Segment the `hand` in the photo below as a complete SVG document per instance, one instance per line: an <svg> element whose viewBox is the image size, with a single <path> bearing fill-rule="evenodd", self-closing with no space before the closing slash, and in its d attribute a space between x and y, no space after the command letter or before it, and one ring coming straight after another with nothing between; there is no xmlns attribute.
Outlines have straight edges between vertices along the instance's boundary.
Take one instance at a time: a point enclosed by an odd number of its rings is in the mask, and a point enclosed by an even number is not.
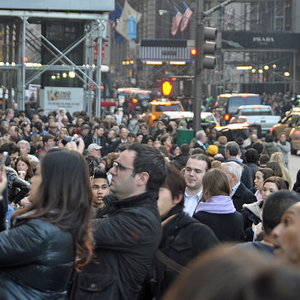
<svg viewBox="0 0 300 300"><path fill-rule="evenodd" d="M5 166L4 165L0 173L0 194L2 194L5 189L7 185L7 181L6 172Z"/></svg>
<svg viewBox="0 0 300 300"><path fill-rule="evenodd" d="M24 198L20 200L20 205L24 207L27 207L31 205L31 203L28 197L24 197Z"/></svg>

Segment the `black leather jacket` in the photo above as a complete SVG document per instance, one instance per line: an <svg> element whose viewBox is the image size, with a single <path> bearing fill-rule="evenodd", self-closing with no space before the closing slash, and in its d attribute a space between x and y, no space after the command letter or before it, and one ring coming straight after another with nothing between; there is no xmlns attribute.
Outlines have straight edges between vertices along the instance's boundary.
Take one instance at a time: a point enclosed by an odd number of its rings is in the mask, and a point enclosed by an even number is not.
<svg viewBox="0 0 300 300"><path fill-rule="evenodd" d="M144 279L151 266L152 260L161 238L162 229L159 215L157 205L158 192L147 192L136 196L119 201L111 195L104 197L103 201L108 206L102 212L108 216L105 218L93 220L95 247L95 258L75 276L69 300L80 300L84 299L95 300L101 299L110 300L135 300L139 293Z"/></svg>
<svg viewBox="0 0 300 300"><path fill-rule="evenodd" d="M7 182L8 192L8 201L9 203L13 202L16 204L22 199L27 196L30 190L30 184L24 180L19 177L16 172L16 171L8 167L6 167Z"/></svg>
<svg viewBox="0 0 300 300"><path fill-rule="evenodd" d="M75 248L73 239L71 233L63 230L57 226L40 219L34 219L26 221L22 224L11 229L0 233L0 299L10 300L25 299L56 299L66 299L66 288L72 271L75 258Z"/></svg>

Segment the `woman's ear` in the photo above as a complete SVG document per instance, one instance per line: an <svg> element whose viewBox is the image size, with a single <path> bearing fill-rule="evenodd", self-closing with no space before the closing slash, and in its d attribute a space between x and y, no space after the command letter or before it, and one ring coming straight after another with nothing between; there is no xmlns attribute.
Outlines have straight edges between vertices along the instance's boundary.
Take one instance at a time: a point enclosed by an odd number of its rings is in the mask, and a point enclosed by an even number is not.
<svg viewBox="0 0 300 300"><path fill-rule="evenodd" d="M210 197L209 193L207 191L203 191L203 198L206 200L208 200Z"/></svg>

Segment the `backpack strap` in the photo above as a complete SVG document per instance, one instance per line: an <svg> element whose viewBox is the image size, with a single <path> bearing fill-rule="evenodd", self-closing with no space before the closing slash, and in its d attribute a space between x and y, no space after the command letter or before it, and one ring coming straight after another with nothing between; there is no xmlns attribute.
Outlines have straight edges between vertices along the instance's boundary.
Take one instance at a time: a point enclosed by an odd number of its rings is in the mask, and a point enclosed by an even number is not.
<svg viewBox="0 0 300 300"><path fill-rule="evenodd" d="M161 251L158 249L157 248L156 254L156 258L162 263L168 267L172 270L177 272L178 273L182 273L188 269L175 261L166 255Z"/></svg>

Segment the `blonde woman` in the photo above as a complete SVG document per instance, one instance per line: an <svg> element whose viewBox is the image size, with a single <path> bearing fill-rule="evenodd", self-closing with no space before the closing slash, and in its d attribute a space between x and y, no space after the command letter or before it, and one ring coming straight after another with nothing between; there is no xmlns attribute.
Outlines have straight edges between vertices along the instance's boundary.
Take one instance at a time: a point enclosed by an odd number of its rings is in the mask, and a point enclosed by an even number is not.
<svg viewBox="0 0 300 300"><path fill-rule="evenodd" d="M270 158L270 162L277 162L280 166L282 173L282 178L289 183L289 187L287 188L292 189L292 181L291 176L287 168L286 167L284 157L282 153L280 152L276 152L272 154Z"/></svg>

